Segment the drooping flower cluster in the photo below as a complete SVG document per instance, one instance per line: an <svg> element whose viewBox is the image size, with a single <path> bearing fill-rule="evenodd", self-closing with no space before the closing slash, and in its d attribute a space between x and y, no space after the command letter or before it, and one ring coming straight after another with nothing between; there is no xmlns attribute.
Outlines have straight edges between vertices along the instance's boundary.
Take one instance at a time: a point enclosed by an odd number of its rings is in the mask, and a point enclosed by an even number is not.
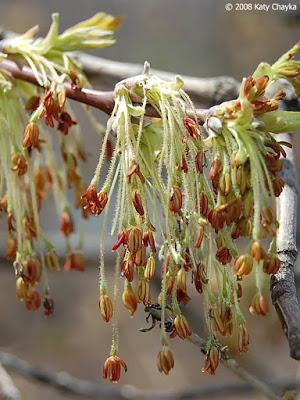
<svg viewBox="0 0 300 400"><path fill-rule="evenodd" d="M174 358L169 346L173 338L188 339L193 335L190 323L181 309L191 301L193 292L202 297L208 335L203 371L214 374L223 353L221 342L222 337L236 334L238 351L248 351L249 336L240 302L249 275L256 276L248 311L255 315L267 315L269 306L266 294L268 277L279 270L280 262L276 253L276 234L278 227L275 202L285 186L280 174L283 167L282 160L291 144L277 140L274 134L300 128L300 114L277 110L285 94L281 91L271 95L272 83L281 78L288 79L299 96L300 80L300 62L294 58L300 51L299 43L272 65L261 64L252 76L243 80L238 98L202 112L197 111L183 88L183 81L167 82L151 75L147 63L143 75L120 82L115 89L115 104L104 135L99 161L90 184L86 189L82 181L79 164L85 159L76 119L66 100L65 82L78 89L89 83L69 55L69 51L110 45L119 20L105 14L98 14L94 17L58 34L58 15L53 15L53 23L45 39L34 39L35 29L8 42L0 56L0 62L11 57L30 67L43 91L30 84L13 80L0 68L0 142L1 186L0 209L7 223L8 232L7 257L14 262L17 294L29 310L36 310L43 304L45 316L52 314L54 309L47 278L47 270L59 270L58 259L53 245L47 238L39 222L39 213L50 190L53 194L60 219L60 230L66 241L66 255L65 270L84 270L81 235L77 248L72 250L70 236L75 230L71 207L67 195L68 189L73 189L74 206L82 209L82 217L103 215L100 252L99 309L105 322L112 321L112 340L111 353L103 366L103 377L115 382L120 379L121 367L126 371L128 365L119 357L117 313L120 283L124 284L122 303L132 316L141 303L153 324L140 330L146 333L159 322L161 327L160 343L162 347L157 358L157 368L167 375L174 368ZM104 261L104 247L108 230L116 238L112 250L116 255L113 295L107 285ZM161 289L158 299L153 297L152 283L156 277L160 279ZM112 223L108 226L109 208L114 204L115 211ZM109 168L104 171L104 161L110 158ZM42 300L39 290L41 280L44 287ZM237 240L244 237L247 241L246 247ZM53 127L59 132L53 141ZM110 138L112 132L115 137L114 146ZM55 156L59 148L60 158Z"/></svg>
<svg viewBox="0 0 300 400"><path fill-rule="evenodd" d="M110 299L106 283L103 252L100 258L100 311L105 321L113 320L113 330L118 329L114 311L120 278L124 281L123 303L132 316L142 303L154 322L161 321L161 349L157 362L158 370L167 374L174 366L174 360L168 343L176 336L184 340L193 334L190 325L182 312L181 305L189 303L193 289L202 295L208 330L207 356L203 371L214 374L222 353L220 341L223 336L235 334L237 338L237 347L240 352L248 350L249 336L243 311L240 306L244 283L249 275L255 275L255 285L251 289L253 298L248 310L254 315L267 315L269 307L267 295L269 276L276 273L281 266L276 251L276 234L278 227L275 203L285 184L279 174L283 167L281 158L286 156L285 148L290 148L292 144L276 140L272 133L285 131L299 123L299 115L278 110L280 101L286 95L281 91L267 95L272 83L280 77L290 78L293 69L292 83L296 86L300 76L299 63L293 56L300 51L299 44L272 66L261 64L253 76L243 80L238 98L214 107L203 116L204 124L199 126L199 115L182 87L183 81L165 82L150 74L146 65L145 74L119 83L115 90L115 107L108 123L102 151L94 177L83 197L87 202L85 209L96 215L104 211L106 221L111 201L115 198L115 213L110 232L116 239L111 251L118 253L114 286L114 302ZM104 151L111 131L117 138L103 187L98 187L103 167ZM161 291L157 300L151 293L151 283L156 276L161 278ZM101 236L103 249L108 225L104 222ZM239 243L238 238L248 238L245 247ZM113 353L117 345L114 335L112 347ZM149 117L149 105L154 110Z"/></svg>
<svg viewBox="0 0 300 400"><path fill-rule="evenodd" d="M82 237L75 250L71 247L70 236L75 230L72 214L75 207L81 209L83 202L81 198L85 186L81 178L80 163L86 159L81 142L79 129L70 106L66 101L64 82L79 88L89 84L81 71L66 52L82 48L104 47L113 43L113 32L118 24L118 20L109 15L102 13L67 30L61 34L58 33L58 14L53 14L53 23L45 39L35 39L36 27L22 35L11 39L4 44L0 58L0 182L0 206L2 222L6 223L8 232L7 251L7 258L14 263L16 278L16 295L25 305L28 310L38 310L42 304L46 317L54 312L54 308L47 277L49 271L57 271L60 265L54 246L46 236L44 229L41 227L39 214L49 193L53 194L55 205L60 221L60 230L66 241L66 255L65 270L84 270L84 258L81 250ZM9 62L11 58L21 64L29 66L41 88L21 81L15 80L1 68L1 61ZM73 190L74 205L70 204L68 197L68 190ZM56 130L54 135L52 128Z"/></svg>

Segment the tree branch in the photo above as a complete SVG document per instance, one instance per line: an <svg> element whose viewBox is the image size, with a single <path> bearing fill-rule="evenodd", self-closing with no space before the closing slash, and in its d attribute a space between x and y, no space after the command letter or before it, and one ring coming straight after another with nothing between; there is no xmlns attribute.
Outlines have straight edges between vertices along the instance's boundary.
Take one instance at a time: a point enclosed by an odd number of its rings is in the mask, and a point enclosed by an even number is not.
<svg viewBox="0 0 300 400"><path fill-rule="evenodd" d="M221 102L236 98L238 94L239 82L233 78L226 76L207 78L203 78L180 75L184 82L184 90L189 93L194 102L210 107ZM105 84L114 85L121 80L138 75L140 74L143 69L142 65L138 64L114 61L78 52L73 54L73 56L86 75L91 78L95 77L101 79ZM151 69L152 73L167 81L172 81L178 74L155 69Z"/></svg>
<svg viewBox="0 0 300 400"><path fill-rule="evenodd" d="M288 149L287 153L287 157L284 161L284 166L282 176L285 182L285 186L277 204L277 217L279 224L277 239L277 247L278 255L281 261L281 267L277 274L272 277L271 284L271 291L272 301L278 314L289 343L291 357L300 361L300 311L295 284L295 274L294 270L297 254L296 238L297 224L297 181L294 155L292 149ZM279 140L291 141L290 135L279 135Z"/></svg>
<svg viewBox="0 0 300 400"><path fill-rule="evenodd" d="M256 390L264 395L267 399L274 400L280 400L280 396L272 390L270 388L271 386L267 384L238 364L236 360L229 358L226 352L221 352L221 362L225 367L229 369L240 378L245 382L251 386ZM206 353L206 342L204 339L193 333L191 337L188 338L189 341L200 348L202 352Z"/></svg>
<svg viewBox="0 0 300 400"><path fill-rule="evenodd" d="M37 367L8 353L0 352L0 362L11 371L20 375L25 378L47 385L62 392L86 398L124 400L177 400L200 399L215 397L222 397L226 394L232 395L235 394L241 395L250 393L254 390L258 390L270 399L280 399L280 396L275 393L269 391L266 385L252 376L242 384L226 384L209 386L191 387L175 391L171 390L166 392L151 391L144 391L129 385L117 386L107 385L103 385L79 379L65 372L54 372L42 367ZM300 386L300 382L276 382L270 383L270 387L275 388L277 393L282 393L286 390L295 389ZM244 379L250 374L241 367L233 360L224 360L223 363L235 373ZM202 348L205 341L194 334L191 341ZM253 386L253 379L257 380Z"/></svg>
<svg viewBox="0 0 300 400"><path fill-rule="evenodd" d="M84 104L86 104L102 111L109 115L112 113L114 106L114 91L102 91L83 88L78 88L74 87L69 83L65 83L65 93L68 98ZM4 71L11 77L31 83L38 86L41 86L37 80L31 68L9 59L5 59L0 64L0 70ZM202 109L197 109L196 112L199 124L203 124L207 117L208 110ZM147 104L146 111L146 115L149 117L153 117L160 118L159 113L151 106ZM194 117L194 111L192 110L186 113L192 117Z"/></svg>
<svg viewBox="0 0 300 400"><path fill-rule="evenodd" d="M15 386L11 378L1 364L0 365L0 398L4 400L21 400L21 396L19 391Z"/></svg>

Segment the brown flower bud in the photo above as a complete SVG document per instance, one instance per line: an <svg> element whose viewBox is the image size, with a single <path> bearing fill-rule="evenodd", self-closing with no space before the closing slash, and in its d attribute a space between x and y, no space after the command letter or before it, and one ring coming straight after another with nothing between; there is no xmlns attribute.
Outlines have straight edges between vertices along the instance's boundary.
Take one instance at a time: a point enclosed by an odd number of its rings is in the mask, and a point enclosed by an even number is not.
<svg viewBox="0 0 300 400"><path fill-rule="evenodd" d="M23 146L24 148L37 147L39 146L39 128L37 124L33 122L29 122L31 123L28 123L25 129L23 136Z"/></svg>
<svg viewBox="0 0 300 400"><path fill-rule="evenodd" d="M151 301L150 292L150 288L149 281L144 278L140 278L137 285L136 293L138 301L139 302L143 302L144 305L146 305L150 303Z"/></svg>
<svg viewBox="0 0 300 400"><path fill-rule="evenodd" d="M247 330L245 326L244 325L240 325L238 328L238 346L239 352L246 352L248 351L249 339L249 335Z"/></svg>
<svg viewBox="0 0 300 400"><path fill-rule="evenodd" d="M33 216L24 216L22 220L23 229L24 229L26 237L28 240L32 240L34 237L35 239L37 234L35 222Z"/></svg>
<svg viewBox="0 0 300 400"><path fill-rule="evenodd" d="M197 291L201 294L203 291L203 284L207 284L208 283L208 279L206 273L206 268L204 264L198 264L195 272L194 270L192 274L193 280L193 282Z"/></svg>
<svg viewBox="0 0 300 400"><path fill-rule="evenodd" d="M10 236L7 241L6 250L6 258L11 261L14 261L16 257L17 247L18 246L16 238Z"/></svg>
<svg viewBox="0 0 300 400"><path fill-rule="evenodd" d="M228 248L226 247L222 247L218 249L216 253L216 259L223 265L225 265L231 262L232 258L232 257Z"/></svg>
<svg viewBox="0 0 300 400"><path fill-rule="evenodd" d="M214 345L212 345L208 350L206 356L206 360L204 365L202 369L202 372L207 372L212 375L214 375L217 368L219 364L220 356L220 352L218 348Z"/></svg>
<svg viewBox="0 0 300 400"><path fill-rule="evenodd" d="M133 228L131 228L128 233L128 249L130 252L130 253L134 254L141 248L142 244L142 236L143 238L142 232L139 228L135 227Z"/></svg>
<svg viewBox="0 0 300 400"><path fill-rule="evenodd" d="M59 271L60 269L60 267L58 257L56 252L54 248L52 248L46 253L45 258L45 263L47 268L51 271Z"/></svg>
<svg viewBox="0 0 300 400"><path fill-rule="evenodd" d="M231 177L229 172L226 172L221 175L219 182L219 189L222 195L227 196L231 192L232 186L231 181Z"/></svg>
<svg viewBox="0 0 300 400"><path fill-rule="evenodd" d="M134 190L132 193L131 197L132 201L133 204L135 209L139 215L143 216L144 214L144 209L142 203L141 197L137 190Z"/></svg>
<svg viewBox="0 0 300 400"><path fill-rule="evenodd" d="M143 243L142 246L139 248L134 256L134 263L138 266L146 266L147 261L146 252L146 247Z"/></svg>
<svg viewBox="0 0 300 400"><path fill-rule="evenodd" d="M122 295L122 300L124 305L129 311L131 316L133 316L137 308L138 302L135 294L130 283L128 283L125 288Z"/></svg>
<svg viewBox="0 0 300 400"><path fill-rule="evenodd" d="M184 125L187 131L193 139L199 139L199 137L201 137L200 131L198 125L195 121L195 120L189 117L185 117L184 120Z"/></svg>
<svg viewBox="0 0 300 400"><path fill-rule="evenodd" d="M114 245L113 244L112 251L113 251L117 250L120 246L126 244L127 242L127 233L126 231L122 231L118 234L118 238Z"/></svg>
<svg viewBox="0 0 300 400"><path fill-rule="evenodd" d="M94 215L100 215L104 209L108 201L108 193L105 191L97 192L97 190L95 186L94 185L90 185L85 192L81 197L84 203L83 208L84 211L89 212ZM78 176L76 172L75 181L76 183L78 180Z"/></svg>
<svg viewBox="0 0 300 400"><path fill-rule="evenodd" d="M166 281L167 293L169 296L172 292L174 284L175 279L168 271L166 275Z"/></svg>
<svg viewBox="0 0 300 400"><path fill-rule="evenodd" d="M27 283L22 277L18 277L16 281L16 294L19 299L22 300L26 299L29 288L28 284Z"/></svg>
<svg viewBox="0 0 300 400"><path fill-rule="evenodd" d="M195 242L194 245L195 248L200 248L202 244L205 234L205 231L203 226L200 226L199 228L197 237Z"/></svg>
<svg viewBox="0 0 300 400"><path fill-rule="evenodd" d="M174 327L178 336L182 339L184 339L187 337L192 335L192 331L184 315L180 314L181 315L177 315L174 320Z"/></svg>
<svg viewBox="0 0 300 400"><path fill-rule="evenodd" d="M41 302L41 298L39 293L37 290L33 290L29 292L28 292L25 300L25 304L27 309L31 311L35 311L40 308Z"/></svg>
<svg viewBox="0 0 300 400"><path fill-rule="evenodd" d="M210 171L209 172L208 177L211 181L218 180L218 178L222 170L222 164L219 158L217 157L215 157L212 162L211 165Z"/></svg>
<svg viewBox="0 0 300 400"><path fill-rule="evenodd" d="M18 176L22 176L22 175L26 174L27 170L27 163L26 159L22 154L18 153L17 153L13 155L11 159L12 166L11 170L17 172Z"/></svg>
<svg viewBox="0 0 300 400"><path fill-rule="evenodd" d="M145 178L142 173L139 166L135 160L133 160L131 164L131 166L127 172L128 182L131 183L132 179L133 176L136 175L138 176L142 184L146 183L145 182Z"/></svg>
<svg viewBox="0 0 300 400"><path fill-rule="evenodd" d="M250 255L246 254L239 256L239 257L236 261L234 266L235 272L237 276L242 277L247 275L251 273L253 266L253 259Z"/></svg>
<svg viewBox="0 0 300 400"><path fill-rule="evenodd" d="M257 97L262 95L264 92L267 85L269 81L269 79L268 75L264 75L262 76L256 80L256 85L255 83L256 88L256 92L255 94Z"/></svg>
<svg viewBox="0 0 300 400"><path fill-rule="evenodd" d="M1 211L6 213L7 211L7 207L8 205L7 200L7 196L4 196L0 198L0 211Z"/></svg>
<svg viewBox="0 0 300 400"><path fill-rule="evenodd" d="M183 195L181 191L177 186L175 189L174 187L173 193L169 201L169 209L174 213L178 213L181 211L183 203Z"/></svg>
<svg viewBox="0 0 300 400"><path fill-rule="evenodd" d="M254 241L256 242L253 242L251 250L251 256L258 262L263 259L265 258L266 254L263 248L259 242L258 241Z"/></svg>
<svg viewBox="0 0 300 400"><path fill-rule="evenodd" d="M263 295L257 294L253 297L249 308L249 312L253 315L259 315L264 316L268 313L269 309L268 308L268 304L266 299Z"/></svg>
<svg viewBox="0 0 300 400"><path fill-rule="evenodd" d="M69 235L74 232L74 226L72 218L70 213L68 212L70 211L64 211L61 216L60 224L60 228L61 232L66 236L70 236Z"/></svg>
<svg viewBox="0 0 300 400"><path fill-rule="evenodd" d="M281 263L277 256L274 254L269 254L268 256L267 254L264 260L263 267L264 272L270 275L273 275L277 273L280 267Z"/></svg>
<svg viewBox="0 0 300 400"><path fill-rule="evenodd" d="M252 90L256 83L253 77L254 76L250 76L246 78L245 78L243 82L243 92L245 97L250 97L251 100L251 93L253 96L254 92L253 90Z"/></svg>
<svg viewBox="0 0 300 400"><path fill-rule="evenodd" d="M160 372L165 374L168 375L171 369L174 368L174 360L173 355L171 351L167 346L163 346L162 350L158 353L157 360L157 367L159 371Z"/></svg>
<svg viewBox="0 0 300 400"><path fill-rule="evenodd" d="M237 168L236 180L237 178L237 183L240 189L241 194L244 195L246 191L247 187L247 176L246 171L243 165L242 165Z"/></svg>
<svg viewBox="0 0 300 400"><path fill-rule="evenodd" d="M154 255L151 253L147 261L147 262L144 275L145 279L146 279L149 281L154 278L156 269L156 261Z"/></svg>
<svg viewBox="0 0 300 400"><path fill-rule="evenodd" d="M277 177L272 180L273 190L276 197L279 197L283 189L285 184L284 180L280 177L277 176Z"/></svg>
<svg viewBox="0 0 300 400"><path fill-rule="evenodd" d="M182 266L177 273L176 278L177 287L180 289L185 293L187 292L186 276L186 272L184 268Z"/></svg>
<svg viewBox="0 0 300 400"><path fill-rule="evenodd" d="M42 272L40 263L37 259L33 258L29 258L22 262L22 275L25 281L32 285L36 284L40 281L41 275Z"/></svg>
<svg viewBox="0 0 300 400"><path fill-rule="evenodd" d="M212 310L214 321L215 328L220 334L224 336L227 334L231 335L232 334L233 326L233 319L232 312L230 306L225 303L225 301L222 301L217 304L216 304Z"/></svg>
<svg viewBox="0 0 300 400"><path fill-rule="evenodd" d="M82 251L78 250L78 251L73 252L68 255L63 268L64 268L65 271L76 270L82 272L85 270L85 260Z"/></svg>
<svg viewBox="0 0 300 400"><path fill-rule="evenodd" d="M38 107L40 102L40 97L38 96L33 96L29 98L26 103L25 106L26 111L30 112L31 113L35 111Z"/></svg>
<svg viewBox="0 0 300 400"><path fill-rule="evenodd" d="M127 372L127 366L123 359L115 355L111 355L111 356L107 358L104 364L103 369L103 377L104 379L108 379L113 383L115 383L119 381L121 373L121 367L123 367L124 371Z"/></svg>
<svg viewBox="0 0 300 400"><path fill-rule="evenodd" d="M188 171L188 165L187 160L185 155L183 153L182 158L181 164L179 170L184 172L185 173L189 172Z"/></svg>
<svg viewBox="0 0 300 400"><path fill-rule="evenodd" d="M99 297L98 305L100 310L101 315L104 320L104 321L109 322L111 319L113 315L113 306L112 302L107 294L103 293L101 293Z"/></svg>
<svg viewBox="0 0 300 400"><path fill-rule="evenodd" d="M151 230L150 230L146 232L145 232L143 236L143 242L145 246L147 246L149 245L153 253L156 253L156 248L155 243L154 236Z"/></svg>
<svg viewBox="0 0 300 400"><path fill-rule="evenodd" d="M203 153L204 152L200 151L196 154L195 159L195 163L196 171L199 173L203 173Z"/></svg>
<svg viewBox="0 0 300 400"><path fill-rule="evenodd" d="M132 258L128 252L125 255L123 262L121 264L121 276L123 276L130 282L132 282L134 278L134 262L132 259Z"/></svg>
<svg viewBox="0 0 300 400"><path fill-rule="evenodd" d="M200 212L203 217L206 217L208 213L208 202L207 195L203 192L201 192L200 199Z"/></svg>

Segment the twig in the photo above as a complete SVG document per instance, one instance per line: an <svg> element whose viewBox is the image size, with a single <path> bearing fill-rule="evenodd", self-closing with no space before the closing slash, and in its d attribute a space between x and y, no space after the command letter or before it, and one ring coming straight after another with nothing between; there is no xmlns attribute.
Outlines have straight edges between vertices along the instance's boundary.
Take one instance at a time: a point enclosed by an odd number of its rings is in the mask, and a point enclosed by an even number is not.
<svg viewBox="0 0 300 400"><path fill-rule="evenodd" d="M114 106L114 91L102 91L83 88L80 89L75 87L68 83L65 83L65 93L68 98L93 107L99 109L107 114L111 114ZM33 84L39 86L41 86L37 80L31 68L30 68L25 65L19 64L13 60L5 59L0 64L0 70L5 71L10 76ZM197 117L200 124L204 123L207 117L209 110L201 109L197 109L196 112ZM159 118L160 116L156 110L151 106L147 104L146 111L146 116L153 117ZM194 111L187 112L188 115L194 116Z"/></svg>
<svg viewBox="0 0 300 400"><path fill-rule="evenodd" d="M21 396L19 391L14 384L11 378L1 364L0 365L0 398L4 400L21 400Z"/></svg>
<svg viewBox="0 0 300 400"><path fill-rule="evenodd" d="M42 367L37 367L8 353L0 352L0 362L11 371L20 375L27 379L33 380L69 394L76 395L87 398L123 400L176 400L201 399L215 397L223 397L224 394L239 395L251 393L255 389L252 382L240 384L231 384L207 386L195 387L190 387L180 390L163 392L153 391L144 391L128 385L119 386L103 385L79 379L65 372L54 372ZM300 386L300 382L283 382L281 383L275 382L269 385L275 389L280 393L288 389L294 389ZM245 371L242 367L234 365L231 361L234 360L228 360L230 365L226 365L236 373L237 367L239 371ZM194 336L195 345L200 340L201 348L205 341ZM275 397L267 397L274 399L280 399L276 394Z"/></svg>
<svg viewBox="0 0 300 400"><path fill-rule="evenodd" d="M269 388L271 387L257 377L252 374L244 368L237 363L237 361L227 356L226 352L221 352L221 360L222 364L232 371L244 381L254 388L256 390L264 395L267 399L276 400L280 400L281 397ZM189 340L192 343L200 348L202 352L206 352L206 342L204 339L193 333Z"/></svg>
<svg viewBox="0 0 300 400"><path fill-rule="evenodd" d="M207 78L202 78L180 75L184 82L184 90L188 93L196 103L210 107L223 101L230 100L237 97L239 85L239 82L230 77L226 76ZM124 79L140 74L143 69L142 65L131 63L127 63L109 60L103 58L81 53L74 53L73 56L87 76L91 77L96 77L108 84L113 85L117 82ZM174 80L177 74L159 70L151 69L152 73L161 78L169 81Z"/></svg>
<svg viewBox="0 0 300 400"><path fill-rule="evenodd" d="M277 236L277 247L278 255L281 261L281 267L278 273L272 278L271 285L271 292L272 300L281 321L290 346L290 354L293 359L300 360L300 310L296 292L294 270L297 254L296 238L297 220L297 182L294 156L292 150L287 150L287 157L284 161L284 166L282 176L285 182L285 186L281 195L280 195L277 207L277 216L279 224L279 228ZM279 140L291 141L290 135L280 135Z"/></svg>

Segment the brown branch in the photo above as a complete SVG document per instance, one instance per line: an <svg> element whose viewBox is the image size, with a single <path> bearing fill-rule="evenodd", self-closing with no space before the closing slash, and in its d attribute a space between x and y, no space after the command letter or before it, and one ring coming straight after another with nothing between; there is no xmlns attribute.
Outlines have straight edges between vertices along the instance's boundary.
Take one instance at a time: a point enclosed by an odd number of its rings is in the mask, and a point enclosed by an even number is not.
<svg viewBox="0 0 300 400"><path fill-rule="evenodd" d="M86 398L102 399L127 400L175 400L202 399L216 397L222 397L226 394L231 395L238 394L240 399L242 394L247 395L255 390L258 390L270 399L280 399L279 395L272 393L267 389L259 390L257 382L253 386L252 377L249 382L241 384L230 384L194 387L190 387L175 391L171 390L166 392L151 391L144 391L129 385L122 386L104 385L99 384L79 379L65 372L55 372L45 368L35 366L8 353L0 352L0 362L9 370L22 376L27 379L44 384L68 394L74 395ZM282 393L286 390L295 389L300 386L300 382L273 382L268 385L275 389L277 393ZM236 373L239 371L238 375L245 374L244 368L237 366L236 362L232 360L227 360L227 367L231 369ZM193 343L201 346L206 342L195 335L192 339ZM264 387L264 383L257 381Z"/></svg>
<svg viewBox="0 0 300 400"><path fill-rule="evenodd" d="M97 91L89 89L80 89L72 87L70 83L66 83L65 86L66 96L71 99L91 106L96 108L108 114L112 112L114 105L114 98L113 91ZM25 65L18 64L14 61L8 59L4 59L0 64L0 70L4 71L11 77L31 83L38 86L42 86L38 82L33 72L30 68Z"/></svg>
<svg viewBox="0 0 300 400"><path fill-rule="evenodd" d="M81 103L91 106L104 112L109 115L112 113L114 106L114 91L102 91L83 88L78 88L74 87L69 83L65 83L65 91L66 97ZM21 64L9 59L5 59L0 64L0 70L4 71L8 76L31 83L38 86L42 87L37 80L36 77L31 68L25 65ZM207 117L208 110L201 109L197 109L196 112L197 117L200 124L204 123ZM147 104L146 111L146 115L149 117L153 117L160 118L159 113L151 106ZM194 111L188 111L188 115L194 116Z"/></svg>

